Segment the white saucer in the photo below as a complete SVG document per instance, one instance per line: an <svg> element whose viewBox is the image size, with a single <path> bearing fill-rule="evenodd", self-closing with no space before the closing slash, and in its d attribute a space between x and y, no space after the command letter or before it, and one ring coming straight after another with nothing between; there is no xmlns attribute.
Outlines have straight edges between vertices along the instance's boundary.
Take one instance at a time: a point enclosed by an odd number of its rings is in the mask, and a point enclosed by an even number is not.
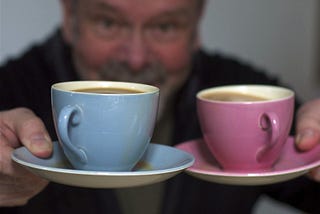
<svg viewBox="0 0 320 214"><path fill-rule="evenodd" d="M284 148L280 158L273 168L267 171L264 171L252 173L246 171L236 172L223 170L214 158L209 152L205 144L202 139L194 140L182 143L175 147L192 154L196 158L194 165L187 169L186 172L194 177L211 182L236 185L262 185L275 183L293 179L306 173L310 170L320 165L320 146L318 146L312 150L307 152L300 152L295 149L293 137L289 137Z"/></svg>
<svg viewBox="0 0 320 214"><path fill-rule="evenodd" d="M67 185L92 188L114 188L129 187L145 185L163 181L177 174L194 163L194 157L188 153L172 147L156 144L150 144L146 152L141 160L133 171L127 172L90 171L78 170L72 169L58 143L54 141L54 151L52 157L45 159L38 158L33 155L24 147L19 148L14 151L12 155L12 159L19 164L28 169L32 172L50 181Z"/></svg>

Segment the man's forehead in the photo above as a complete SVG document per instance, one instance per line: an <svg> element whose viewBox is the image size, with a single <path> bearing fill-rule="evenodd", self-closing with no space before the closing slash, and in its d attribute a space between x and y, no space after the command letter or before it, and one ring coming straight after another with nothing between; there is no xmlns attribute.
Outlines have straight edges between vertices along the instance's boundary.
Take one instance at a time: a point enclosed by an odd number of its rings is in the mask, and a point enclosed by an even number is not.
<svg viewBox="0 0 320 214"><path fill-rule="evenodd" d="M145 20L154 17L166 15L171 15L175 14L180 16L181 15L191 17L195 17L198 13L196 8L199 0L75 0L81 2L80 7L85 10L91 13L104 12L109 12L121 14L125 16L133 18L137 21L138 20Z"/></svg>
<svg viewBox="0 0 320 214"><path fill-rule="evenodd" d="M133 5L139 6L139 7L143 6L144 9L149 8L159 7L163 6L164 7L185 6L189 6L193 8L197 8L195 6L200 3L197 2L201 1L203 0L74 0L74 1L83 3L86 5L97 5L101 6L106 5L104 6L123 7L131 7L131 9Z"/></svg>

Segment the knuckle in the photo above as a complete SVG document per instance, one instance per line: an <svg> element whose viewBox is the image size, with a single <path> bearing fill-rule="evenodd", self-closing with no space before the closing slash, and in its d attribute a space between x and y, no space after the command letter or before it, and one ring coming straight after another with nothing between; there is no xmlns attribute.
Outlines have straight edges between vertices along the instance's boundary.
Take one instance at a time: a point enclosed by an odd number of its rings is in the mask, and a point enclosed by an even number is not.
<svg viewBox="0 0 320 214"><path fill-rule="evenodd" d="M13 109L10 111L17 113L18 114L22 114L33 115L34 114L30 109L23 107L18 107Z"/></svg>
<svg viewBox="0 0 320 214"><path fill-rule="evenodd" d="M1 181L6 180L6 178L10 175L8 175L10 171L11 167L11 160L8 156L8 154L3 153L5 152L0 152L0 179ZM7 146L5 145L0 145L0 148L3 147Z"/></svg>

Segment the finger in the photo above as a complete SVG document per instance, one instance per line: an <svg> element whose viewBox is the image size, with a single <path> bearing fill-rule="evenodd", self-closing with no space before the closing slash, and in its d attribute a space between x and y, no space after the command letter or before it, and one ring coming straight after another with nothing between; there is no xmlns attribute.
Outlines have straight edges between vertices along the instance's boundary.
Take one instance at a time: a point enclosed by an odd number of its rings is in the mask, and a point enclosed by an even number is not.
<svg viewBox="0 0 320 214"><path fill-rule="evenodd" d="M22 167L15 163L11 159L11 155L13 148L9 146L8 139L4 135L0 135L0 197L0 206L13 206L22 205L26 203L31 198L35 195L39 193L49 182L36 176Z"/></svg>
<svg viewBox="0 0 320 214"><path fill-rule="evenodd" d="M14 133L4 122L0 120L0 136L2 140L1 142L11 146L12 148L16 148L21 145L20 144L18 139Z"/></svg>
<svg viewBox="0 0 320 214"><path fill-rule="evenodd" d="M0 135L0 171L1 175L11 174L13 170L11 166L11 157L10 157L13 150L13 148L8 144L10 144L8 140L5 135L1 134ZM0 182L4 182L2 178Z"/></svg>
<svg viewBox="0 0 320 214"><path fill-rule="evenodd" d="M314 180L320 182L320 168L315 168L313 169L307 174L309 178L313 179Z"/></svg>
<svg viewBox="0 0 320 214"><path fill-rule="evenodd" d="M297 116L296 133L296 144L298 148L304 151L312 149L315 146L320 143L320 100L313 100L303 105L299 110Z"/></svg>
<svg viewBox="0 0 320 214"><path fill-rule="evenodd" d="M12 133L15 133L15 137L25 146L30 150L30 152L39 157L47 157L51 155L52 151L52 143L48 133L42 121L31 111L25 108L19 108L4 112L1 112L0 117L1 124L5 124L2 129L7 129L12 130L5 135L8 138L12 137ZM13 139L8 139L10 143Z"/></svg>

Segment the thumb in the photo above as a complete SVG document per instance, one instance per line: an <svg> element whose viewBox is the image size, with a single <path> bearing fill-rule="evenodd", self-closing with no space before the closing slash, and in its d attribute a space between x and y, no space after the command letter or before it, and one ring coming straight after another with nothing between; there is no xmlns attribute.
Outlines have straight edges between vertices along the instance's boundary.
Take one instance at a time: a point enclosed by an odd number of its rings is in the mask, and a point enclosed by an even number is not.
<svg viewBox="0 0 320 214"><path fill-rule="evenodd" d="M306 151L311 149L320 143L320 99L316 99L308 102L303 105L298 111L297 115L296 134L295 140L296 142L297 148L303 151Z"/></svg>
<svg viewBox="0 0 320 214"><path fill-rule="evenodd" d="M0 112L0 130L5 136L9 145L14 148L22 144L27 147L30 152L39 157L47 157L51 155L52 151L52 143L48 133L43 123L31 110L24 108L19 108L6 111Z"/></svg>

